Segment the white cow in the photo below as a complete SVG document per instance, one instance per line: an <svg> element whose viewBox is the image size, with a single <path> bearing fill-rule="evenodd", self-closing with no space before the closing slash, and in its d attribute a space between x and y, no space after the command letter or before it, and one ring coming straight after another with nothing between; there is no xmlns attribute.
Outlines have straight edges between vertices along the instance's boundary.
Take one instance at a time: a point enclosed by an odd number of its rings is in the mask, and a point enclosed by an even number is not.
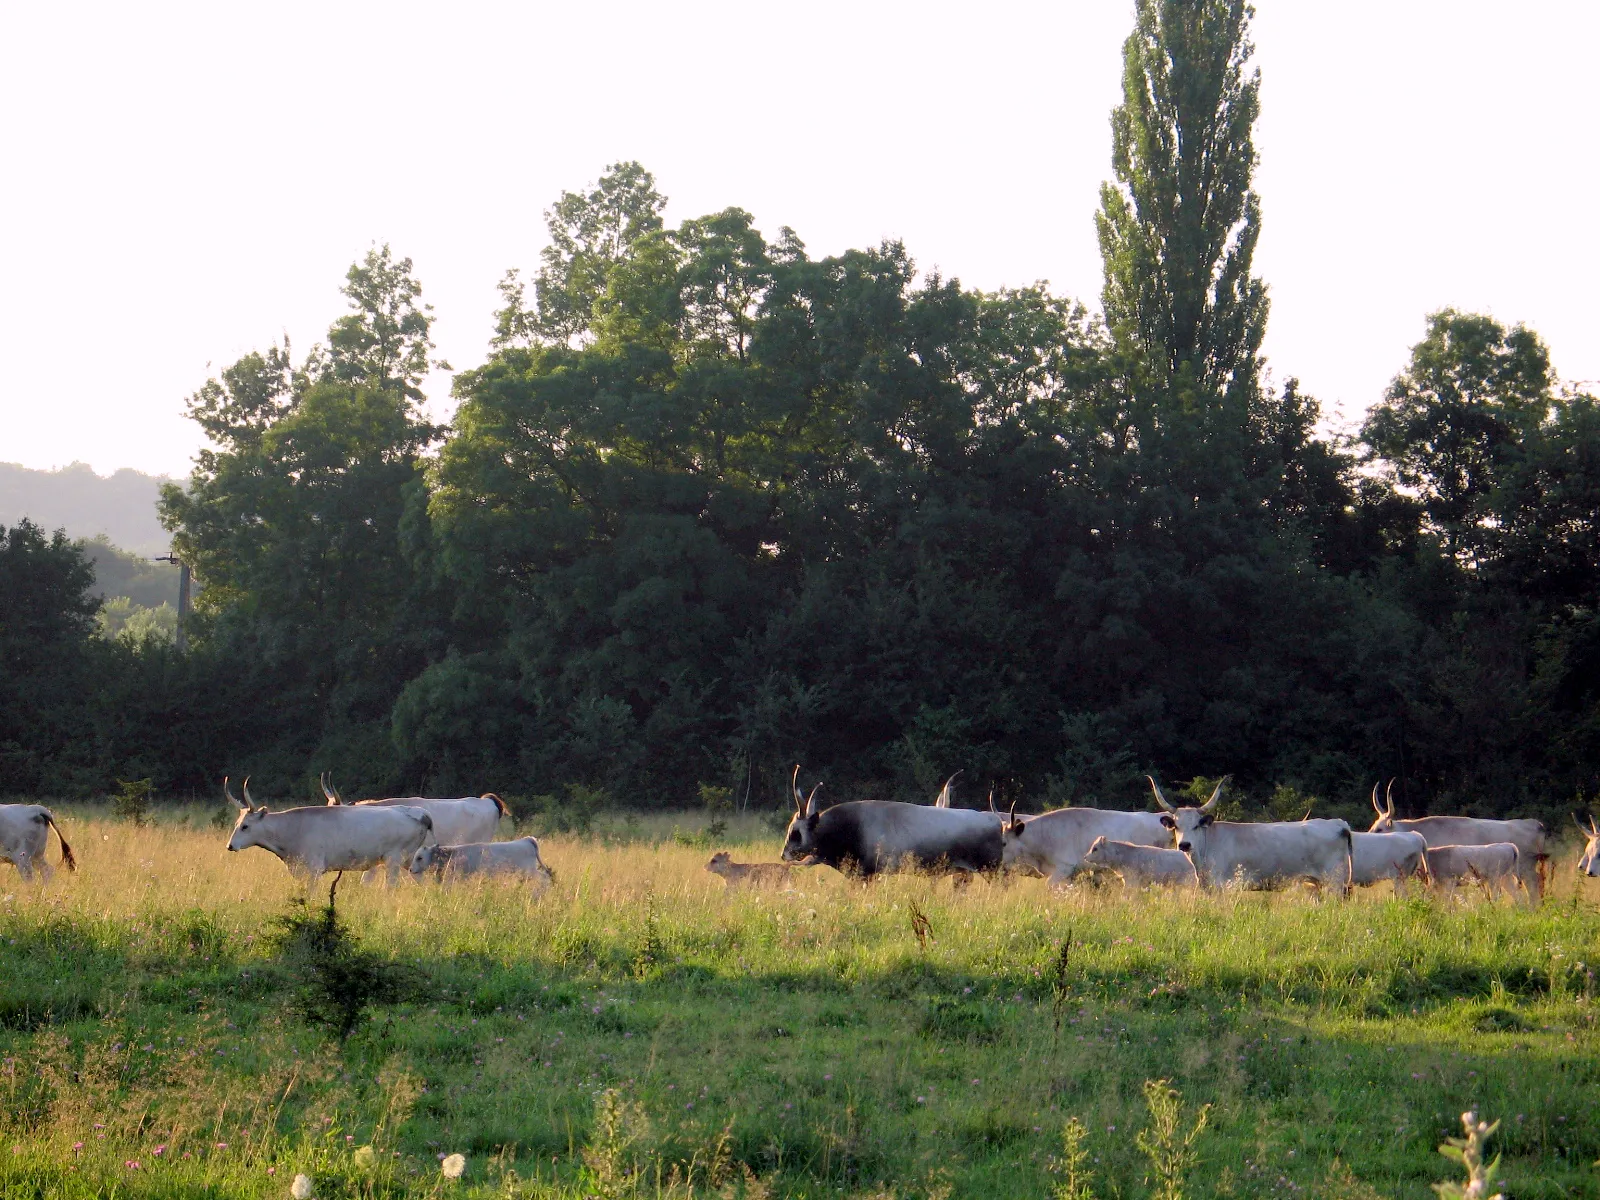
<svg viewBox="0 0 1600 1200"><path fill-rule="evenodd" d="M434 823L435 835L440 844L456 846L491 842L496 839L501 819L508 811L502 800L491 792L478 797L454 798L433 798L411 797L371 799L354 802L353 807L412 807L428 812ZM325 774L320 781L329 806L347 805Z"/></svg>
<svg viewBox="0 0 1600 1200"><path fill-rule="evenodd" d="M1492 897L1497 887L1515 899L1517 887L1524 887L1520 870L1520 850L1514 843L1502 842L1485 845L1449 845L1429 848L1427 855L1429 874L1434 885L1452 892L1462 883L1474 880L1483 886L1486 894Z"/></svg>
<svg viewBox="0 0 1600 1200"><path fill-rule="evenodd" d="M1328 819L1254 823L1216 821L1213 811L1228 780L1219 782L1210 799L1203 806L1175 808L1168 803L1153 778L1149 778L1155 797L1165 811L1161 818L1176 848L1191 857L1202 884L1215 888L1234 881L1251 888L1271 888L1306 879L1325 889L1337 887L1341 895L1348 895L1351 879L1351 831L1345 821Z"/></svg>
<svg viewBox="0 0 1600 1200"><path fill-rule="evenodd" d="M1176 849L1158 848L1109 839L1103 835L1096 838L1082 858L1085 867L1103 867L1117 874L1125 886L1133 887L1153 884L1186 887L1198 886L1197 872L1189 857Z"/></svg>
<svg viewBox="0 0 1600 1200"><path fill-rule="evenodd" d="M1102 837L1139 846L1171 848L1172 839L1158 814L1087 808L1065 808L1043 813L1024 822L1014 817L1003 826L1003 865L1009 870L1022 870L1042 875L1053 888L1069 882L1083 866L1085 856L1096 839Z"/></svg>
<svg viewBox="0 0 1600 1200"><path fill-rule="evenodd" d="M1393 880L1396 894L1405 894L1406 882L1414 876L1427 874L1427 844L1422 835L1410 832L1376 833L1352 831L1351 881L1354 886L1371 886L1385 880Z"/></svg>
<svg viewBox="0 0 1600 1200"><path fill-rule="evenodd" d="M259 845L281 859L292 874L305 880L310 887L327 871L369 871L385 864L389 883L393 883L402 867L408 865L418 848L434 837L432 819L424 810L408 807L323 806L295 808L272 813L264 806L254 807L245 781L243 801L233 795L225 778L225 795L242 810L226 848L232 853Z"/></svg>
<svg viewBox="0 0 1600 1200"><path fill-rule="evenodd" d="M1548 858L1545 826L1535 819L1498 820L1455 816L1435 816L1412 819L1395 819L1391 780L1386 796L1386 807L1378 805L1376 784L1372 801L1378 816L1369 832L1390 832L1407 831L1422 834L1430 848L1451 845L1485 845L1502 842L1514 843L1519 849L1518 870L1519 880L1532 901L1537 902L1543 895L1543 864Z"/></svg>
<svg viewBox="0 0 1600 1200"><path fill-rule="evenodd" d="M36 866L47 883L53 873L46 859L49 829L54 828L60 843L62 865L75 872L76 860L51 811L44 806L23 804L0 804L0 861L13 862L24 882L31 882Z"/></svg>
<svg viewBox="0 0 1600 1200"><path fill-rule="evenodd" d="M439 879L479 875L515 875L538 879L547 884L553 880L553 874L541 859L537 840L531 836L510 841L457 845L425 844L417 849L410 860L409 869L418 878L431 869Z"/></svg>
<svg viewBox="0 0 1600 1200"><path fill-rule="evenodd" d="M1591 814L1587 830L1580 823L1579 828L1586 840L1586 844L1577 865L1579 876L1600 877L1600 827Z"/></svg>

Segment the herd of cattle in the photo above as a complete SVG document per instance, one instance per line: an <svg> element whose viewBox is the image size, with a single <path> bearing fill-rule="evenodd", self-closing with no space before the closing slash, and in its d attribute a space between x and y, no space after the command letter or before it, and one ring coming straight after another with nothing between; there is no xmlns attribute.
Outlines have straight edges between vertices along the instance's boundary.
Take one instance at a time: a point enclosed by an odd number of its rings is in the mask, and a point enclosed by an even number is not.
<svg viewBox="0 0 1600 1200"><path fill-rule="evenodd" d="M1347 895L1350 888L1390 881L1401 891L1413 877L1449 891L1468 881L1538 901L1543 893L1546 835L1542 822L1445 816L1403 819L1395 817L1391 789L1381 802L1376 784L1371 798L1377 818L1367 832L1353 831L1343 819L1306 819L1296 822L1234 822L1215 819L1225 779L1203 805L1173 806L1152 777L1150 782L1159 813L1066 808L1031 817L988 811L950 808L951 777L932 806L879 801L850 802L819 810L814 787L807 798L800 794L797 769L791 788L795 805L782 855L786 863L823 864L867 877L903 864L967 872L1004 868L1043 876L1052 886L1067 883L1083 870L1108 869L1129 885L1281 887L1306 882ZM1600 876L1600 827L1591 816L1578 868L1581 875Z"/></svg>
<svg viewBox="0 0 1600 1200"><path fill-rule="evenodd" d="M931 806L889 801L853 801L819 809L816 786L803 798L796 769L791 785L794 803L780 863L739 864L719 852L706 867L733 885L789 883L797 870L823 865L860 878L900 868L967 873L1004 869L1042 876L1055 887L1088 870L1109 870L1129 885L1272 888L1307 882L1340 893L1390 880L1401 891L1413 877L1447 890L1469 882L1539 901L1543 891L1547 833L1541 822L1445 816L1396 819L1391 795L1371 797L1377 818L1367 832L1354 831L1342 819L1306 819L1296 822L1231 822L1214 817L1226 779L1203 805L1173 806L1153 778L1150 782L1159 813L1067 808L1029 817L989 810L964 810L950 805L953 776ZM226 850L266 849L309 884L331 871L386 871L392 883L403 866L416 878L506 874L550 882L535 837L496 841L506 806L495 794L461 798L400 797L346 802L324 774L321 783L327 804L274 811L253 801L246 779L241 800L224 779L224 795L240 809ZM51 810L40 805L0 804L0 860L13 862L24 880L51 873L45 858L49 829L56 829L63 866L75 870L76 859ZM1600 826L1590 816L1578 872L1600 877Z"/></svg>

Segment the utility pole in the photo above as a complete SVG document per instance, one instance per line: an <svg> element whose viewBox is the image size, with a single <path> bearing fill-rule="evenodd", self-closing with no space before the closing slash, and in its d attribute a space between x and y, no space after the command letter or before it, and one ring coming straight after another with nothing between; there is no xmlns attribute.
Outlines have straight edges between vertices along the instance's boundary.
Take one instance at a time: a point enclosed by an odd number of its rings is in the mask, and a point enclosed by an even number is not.
<svg viewBox="0 0 1600 1200"><path fill-rule="evenodd" d="M171 554L151 560L173 563L180 569L178 615L175 644L177 650L181 655L187 651L186 623L191 607L191 572L189 564Z"/></svg>

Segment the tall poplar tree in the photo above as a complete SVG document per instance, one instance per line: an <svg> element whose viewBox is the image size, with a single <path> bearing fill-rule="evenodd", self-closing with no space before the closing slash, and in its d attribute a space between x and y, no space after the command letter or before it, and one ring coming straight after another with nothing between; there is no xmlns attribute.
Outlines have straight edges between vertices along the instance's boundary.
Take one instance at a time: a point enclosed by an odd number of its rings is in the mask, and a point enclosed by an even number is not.
<svg viewBox="0 0 1600 1200"><path fill-rule="evenodd" d="M1268 308L1265 286L1250 270L1260 223L1259 199L1250 186L1256 158L1251 131L1259 110L1259 71L1249 70L1251 6L1243 0L1138 0L1136 28L1124 44L1123 102L1112 113L1114 183L1103 184L1097 225L1105 272L1103 299L1106 317L1117 338L1178 378L1187 368L1198 385L1223 394L1255 386Z"/></svg>

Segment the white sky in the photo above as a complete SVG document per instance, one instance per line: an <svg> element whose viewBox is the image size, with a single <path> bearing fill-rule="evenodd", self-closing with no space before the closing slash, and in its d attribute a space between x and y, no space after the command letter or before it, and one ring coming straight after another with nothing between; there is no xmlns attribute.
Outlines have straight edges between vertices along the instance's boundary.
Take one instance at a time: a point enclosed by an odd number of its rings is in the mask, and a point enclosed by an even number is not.
<svg viewBox="0 0 1600 1200"><path fill-rule="evenodd" d="M739 204L769 236L789 223L817 256L900 236L920 263L984 288L1049 279L1057 290L1096 303L1101 275L1091 219L1109 158L1108 111L1118 97L1119 47L1133 20L1130 0L759 4L714 0L580 4L21 4L0 7L0 461L183 473L199 441L181 403L212 371L288 332L300 356L342 310L342 273L377 240L412 258L437 317L438 350L458 368L481 362L504 269L536 266L546 205L620 159L637 158L656 174L674 220ZM1595 237L1600 7L1589 0L1341 0L1256 0L1265 110L1258 131L1265 224L1256 262L1274 302L1266 347L1278 379L1293 374L1348 421L1380 395L1433 309L1451 304L1530 324L1548 340L1564 378L1600 379L1600 256ZM448 379L430 381L436 416L449 414Z"/></svg>

